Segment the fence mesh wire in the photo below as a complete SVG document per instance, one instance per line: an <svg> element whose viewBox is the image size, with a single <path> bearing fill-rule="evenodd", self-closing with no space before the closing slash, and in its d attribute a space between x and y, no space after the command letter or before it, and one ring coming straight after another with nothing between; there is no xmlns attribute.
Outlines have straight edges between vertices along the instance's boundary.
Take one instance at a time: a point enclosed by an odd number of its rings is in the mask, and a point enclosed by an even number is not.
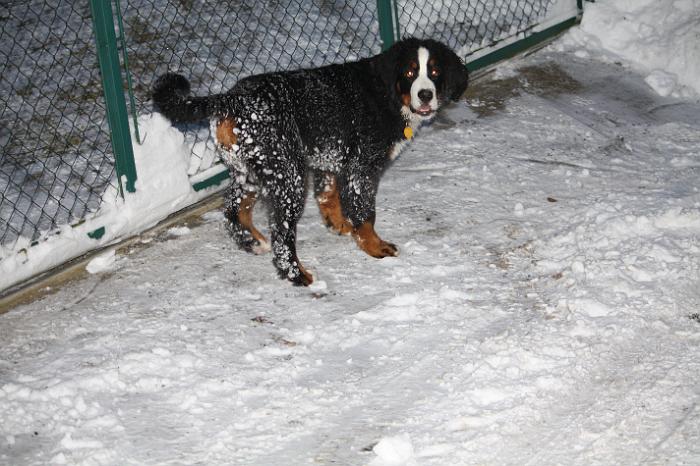
<svg viewBox="0 0 700 466"><path fill-rule="evenodd" d="M100 78L89 6L86 2L67 0L18 0L0 2L0 228L0 245L10 247L22 236L28 242L38 240L61 225L78 222L87 213L97 209L102 193L112 178L114 164L106 122Z"/></svg>
<svg viewBox="0 0 700 466"><path fill-rule="evenodd" d="M7 0L0 2L0 118L0 244L6 251L16 249L18 237L24 242L35 241L62 225L74 223L98 208L101 195L114 177L114 168L88 2L68 0ZM263 72L338 63L375 54L381 50L376 0L111 0L120 4L138 114L150 112L149 93L154 78L167 71L181 72L191 80L194 93L202 95L229 89L243 76ZM542 19L553 0L437 0L432 2L396 0L394 14L400 36L431 37L447 43L465 57L473 51L531 28ZM215 153L207 124L182 127L193 153L190 175L207 168L215 162Z"/></svg>
<svg viewBox="0 0 700 466"><path fill-rule="evenodd" d="M490 46L501 40L524 32L536 25L545 15L549 7L556 0L438 0L430 2L411 0L396 0L396 7L401 37L427 37L442 41L458 51L463 58L481 48Z"/></svg>

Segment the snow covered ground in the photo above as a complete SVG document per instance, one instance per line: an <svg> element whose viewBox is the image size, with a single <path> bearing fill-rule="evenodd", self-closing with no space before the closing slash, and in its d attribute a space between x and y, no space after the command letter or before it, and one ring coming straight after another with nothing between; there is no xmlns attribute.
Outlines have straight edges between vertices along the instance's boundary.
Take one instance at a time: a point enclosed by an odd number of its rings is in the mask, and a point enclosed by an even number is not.
<svg viewBox="0 0 700 466"><path fill-rule="evenodd" d="M628 27L613 51L606 31L589 22L538 54L502 66L469 90L467 98L419 136L383 178L378 201L378 232L401 247L401 256L376 261L360 252L349 238L332 235L322 225L312 200L299 227L299 256L317 277L314 289L294 288L277 278L268 256L249 256L235 249L215 211L154 236L147 236L125 253L109 252L89 263L89 276L0 316L0 464L231 464L254 465L341 464L363 465L576 464L700 464L700 285L700 104L683 71L663 68L675 81L659 86L657 67L634 39L635 31L648 31L650 43L664 43L670 59L675 45L692 50L686 39L671 44L664 26L681 24L677 10L698 1L633 2L604 0L586 6L590 18L604 11L658 28Z"/></svg>
<svg viewBox="0 0 700 466"><path fill-rule="evenodd" d="M601 48L616 56L632 62L639 71L647 75L645 81L661 95L691 96L700 93L700 0L598 0L594 3L586 3L581 27L573 30L569 37L573 42L594 47L599 57Z"/></svg>
<svg viewBox="0 0 700 466"><path fill-rule="evenodd" d="M155 237L147 237L131 254L106 256L91 264L95 274L0 316L0 464L369 464L373 465L564 464L698 464L700 460L700 361L700 195L697 182L700 165L700 104L657 94L627 66L576 56L559 45L505 66L470 90L468 98L416 139L384 177L378 201L378 232L400 246L401 256L376 261L360 252L349 238L332 235L322 225L311 200L298 231L300 256L321 284L313 289L295 288L276 278L269 257L246 255L232 246L217 211Z"/></svg>

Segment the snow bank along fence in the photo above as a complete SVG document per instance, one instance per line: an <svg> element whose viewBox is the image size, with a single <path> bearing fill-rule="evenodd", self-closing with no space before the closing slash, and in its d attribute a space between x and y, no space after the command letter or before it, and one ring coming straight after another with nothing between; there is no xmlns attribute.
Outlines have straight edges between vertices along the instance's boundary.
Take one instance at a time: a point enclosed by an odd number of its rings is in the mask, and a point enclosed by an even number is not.
<svg viewBox="0 0 700 466"><path fill-rule="evenodd" d="M191 79L195 93L204 94L228 89L241 77L255 73L341 62L376 54L404 36L429 37L446 42L465 58L472 71L513 55L573 25L582 11L581 0L356 0L234 0L223 2L216 0L9 0L0 3L0 147L0 271L13 277L0 278L0 290L9 288L32 274L61 264L43 257L39 268L29 267L30 273L16 270L32 260L32 248L82 224L85 244L68 254L59 254L61 262L117 239L99 225L102 196L111 184L123 197L138 189L133 147L141 142L135 115L149 112L149 90L154 77L168 70L181 71ZM192 154L190 177L193 191L214 190L227 179L227 172L217 163L207 125L182 127Z"/></svg>

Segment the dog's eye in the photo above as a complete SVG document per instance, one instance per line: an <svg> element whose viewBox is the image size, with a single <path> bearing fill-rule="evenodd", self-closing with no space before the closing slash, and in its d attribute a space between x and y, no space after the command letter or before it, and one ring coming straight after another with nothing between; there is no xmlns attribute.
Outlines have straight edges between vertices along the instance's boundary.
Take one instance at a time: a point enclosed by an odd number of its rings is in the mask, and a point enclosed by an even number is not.
<svg viewBox="0 0 700 466"><path fill-rule="evenodd" d="M434 78L438 77L440 75L440 71L436 68L433 68L430 72L430 76Z"/></svg>
<svg viewBox="0 0 700 466"><path fill-rule="evenodd" d="M415 75L415 71L411 69L410 69L405 72L405 76L408 78L413 78Z"/></svg>

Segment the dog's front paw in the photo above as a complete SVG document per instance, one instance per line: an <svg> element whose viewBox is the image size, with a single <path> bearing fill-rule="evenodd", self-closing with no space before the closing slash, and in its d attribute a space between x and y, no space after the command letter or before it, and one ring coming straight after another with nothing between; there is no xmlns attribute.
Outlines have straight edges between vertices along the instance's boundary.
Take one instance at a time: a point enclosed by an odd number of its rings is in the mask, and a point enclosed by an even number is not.
<svg viewBox="0 0 700 466"><path fill-rule="evenodd" d="M375 258L395 257L398 256L398 248L392 243L377 238L377 241L369 241L361 242L360 245L361 249L365 251L369 255Z"/></svg>
<svg viewBox="0 0 700 466"><path fill-rule="evenodd" d="M399 255L397 246L392 243L384 241L385 240L380 240L380 244L377 248L378 255L374 255L373 257L381 258L388 257L395 257Z"/></svg>
<svg viewBox="0 0 700 466"><path fill-rule="evenodd" d="M372 224L368 222L363 224L358 228L353 231L353 235L359 247L369 255L375 258L393 257L398 256L398 248L392 243L382 240L376 233Z"/></svg>

